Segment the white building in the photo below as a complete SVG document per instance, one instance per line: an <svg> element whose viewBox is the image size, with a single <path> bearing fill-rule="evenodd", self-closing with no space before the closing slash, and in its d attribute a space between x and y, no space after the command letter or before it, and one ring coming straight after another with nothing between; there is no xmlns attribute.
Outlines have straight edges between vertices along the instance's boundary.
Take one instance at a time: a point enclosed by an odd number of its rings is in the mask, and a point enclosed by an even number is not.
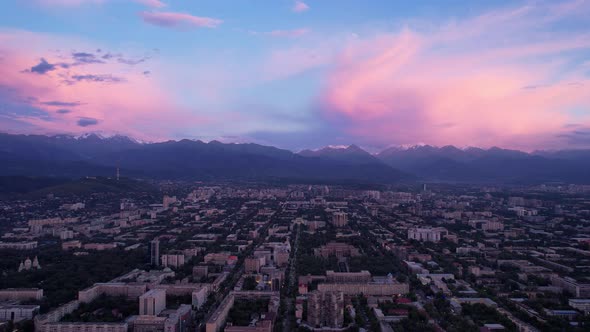
<svg viewBox="0 0 590 332"><path fill-rule="evenodd" d="M166 308L166 291L162 289L152 289L139 297L140 315L145 315L156 316Z"/></svg>
<svg viewBox="0 0 590 332"><path fill-rule="evenodd" d="M18 322L24 320L28 320L33 319L34 316L39 312L40 306L36 305L0 305L0 321L7 321Z"/></svg>
<svg viewBox="0 0 590 332"><path fill-rule="evenodd" d="M448 235L448 231L444 228L441 227L437 228L414 228L408 229L408 239L412 239L417 240L423 242L438 242L446 235Z"/></svg>

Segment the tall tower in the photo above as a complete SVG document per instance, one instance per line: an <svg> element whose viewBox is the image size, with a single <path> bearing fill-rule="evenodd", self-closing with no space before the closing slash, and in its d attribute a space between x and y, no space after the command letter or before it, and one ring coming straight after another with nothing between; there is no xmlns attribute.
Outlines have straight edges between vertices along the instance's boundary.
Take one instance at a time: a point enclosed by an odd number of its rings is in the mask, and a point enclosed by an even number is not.
<svg viewBox="0 0 590 332"><path fill-rule="evenodd" d="M151 264L155 266L159 266L160 264L160 258L159 260L160 254L159 245L159 241L156 237L156 239L152 240L150 244L150 260Z"/></svg>
<svg viewBox="0 0 590 332"><path fill-rule="evenodd" d="M119 181L120 177L120 170L119 166L117 166L116 173L116 180Z"/></svg>

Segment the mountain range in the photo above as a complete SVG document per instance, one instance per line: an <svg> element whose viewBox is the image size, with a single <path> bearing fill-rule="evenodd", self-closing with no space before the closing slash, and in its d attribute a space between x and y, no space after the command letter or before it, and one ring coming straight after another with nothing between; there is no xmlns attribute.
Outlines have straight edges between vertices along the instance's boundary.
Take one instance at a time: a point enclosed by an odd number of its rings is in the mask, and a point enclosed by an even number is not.
<svg viewBox="0 0 590 332"><path fill-rule="evenodd" d="M472 148L462 149L452 146L436 147L428 145L415 146L407 148L394 147L372 154L355 145L344 147L328 147L317 150L304 150L297 153L279 148L249 143L242 144L185 140L154 143L142 143L125 136L104 137L94 134L77 137L62 135L57 136L0 134L0 176L22 176L77 177L89 175L114 176L117 167L124 176L143 178L195 180L284 180L291 181L392 183L403 181L455 182L470 183L543 183L547 182L590 183L590 150L535 151L531 153L494 147L489 149Z"/></svg>
<svg viewBox="0 0 590 332"><path fill-rule="evenodd" d="M9 176L19 175L32 176L79 177L87 175L114 176L118 167L123 176L142 178L196 180L275 180L323 182L359 182L390 183L414 178L383 163L360 164L323 158L310 158L286 150L255 144L226 144L216 141L206 142L189 140L171 141L156 143L141 143L124 136L115 136L106 138L95 135L86 135L82 137L63 136L20 135L0 134L0 175Z"/></svg>
<svg viewBox="0 0 590 332"><path fill-rule="evenodd" d="M418 177L433 181L487 183L539 183L554 182L577 183L590 183L590 150L535 151L531 153L494 147L489 149L473 148L462 149L452 146L436 147L425 145L405 149L395 148L390 148L378 153L377 157L385 163L395 168L414 174Z"/></svg>

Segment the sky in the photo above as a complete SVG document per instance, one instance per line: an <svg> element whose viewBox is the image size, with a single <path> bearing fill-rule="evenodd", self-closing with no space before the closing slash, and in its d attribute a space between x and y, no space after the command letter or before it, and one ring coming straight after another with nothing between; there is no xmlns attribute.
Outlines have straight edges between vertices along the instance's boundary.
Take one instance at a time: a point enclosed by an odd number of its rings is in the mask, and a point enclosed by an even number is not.
<svg viewBox="0 0 590 332"><path fill-rule="evenodd" d="M253 142L295 150L333 145L356 144L373 151L391 146L421 144L511 148L525 150L590 148L590 0L539 1L373 0L1 0L0 5L0 131L9 133L77 135L90 132L127 135L146 142L183 138L232 142Z"/></svg>

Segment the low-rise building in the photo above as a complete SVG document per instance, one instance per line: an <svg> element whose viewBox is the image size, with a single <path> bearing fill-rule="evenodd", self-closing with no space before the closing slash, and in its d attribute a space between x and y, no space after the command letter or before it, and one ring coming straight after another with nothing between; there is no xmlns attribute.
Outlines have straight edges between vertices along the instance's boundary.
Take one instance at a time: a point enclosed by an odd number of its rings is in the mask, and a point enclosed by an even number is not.
<svg viewBox="0 0 590 332"><path fill-rule="evenodd" d="M411 239L423 242L438 242L442 240L444 236L448 234L447 229L440 227L435 228L412 228L408 229L408 239Z"/></svg>
<svg viewBox="0 0 590 332"><path fill-rule="evenodd" d="M20 301L35 300L40 301L43 297L43 289L35 288L10 288L6 289L0 289L0 301Z"/></svg>
<svg viewBox="0 0 590 332"><path fill-rule="evenodd" d="M2 305L0 303L0 321L11 321L15 323L24 320L30 320L39 312L40 306L36 305L10 305L12 304Z"/></svg>

